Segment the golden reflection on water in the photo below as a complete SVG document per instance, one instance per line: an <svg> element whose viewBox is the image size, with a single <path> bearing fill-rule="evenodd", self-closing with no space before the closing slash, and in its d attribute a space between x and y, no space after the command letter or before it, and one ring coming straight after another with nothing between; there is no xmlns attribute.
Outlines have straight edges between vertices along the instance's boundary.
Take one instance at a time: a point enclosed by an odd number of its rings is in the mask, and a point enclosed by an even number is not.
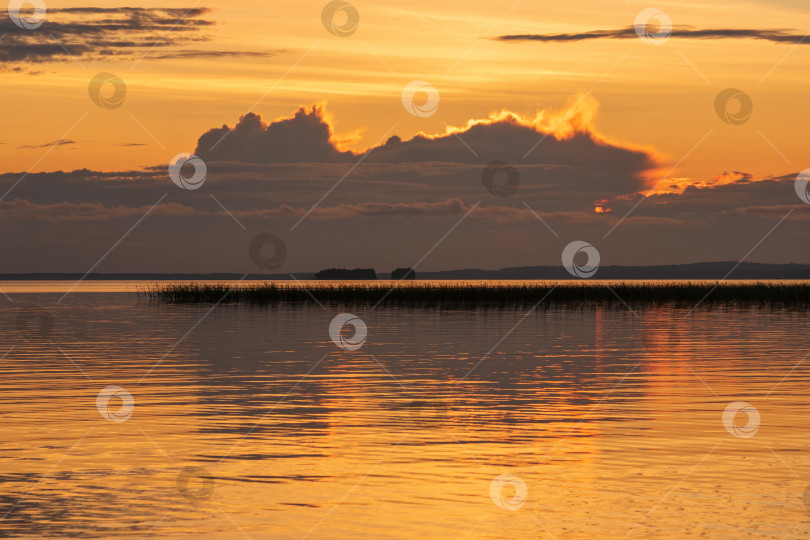
<svg viewBox="0 0 810 540"><path fill-rule="evenodd" d="M803 495L808 482L808 387L806 314L786 311L702 309L684 318L688 310L556 309L526 315L525 310L356 309L370 331L359 351L339 350L329 338L328 326L339 310L310 307L261 307L236 305L164 305L111 289L70 295L60 304L58 293L9 293L0 327L1 466L0 535L81 537L312 538L505 538L678 538L697 536L776 538L810 535ZM750 402L762 416L758 432L751 438L734 437L722 423L723 410L734 401ZM113 384L133 395L132 415L124 422L108 422L97 409L98 392ZM27 337L16 328L19 312L37 304L54 318L48 337ZM494 478L512 474L526 485L526 500L513 511L520 484L511 481L494 500L489 492ZM109 409L114 416L121 400L112 399Z"/></svg>

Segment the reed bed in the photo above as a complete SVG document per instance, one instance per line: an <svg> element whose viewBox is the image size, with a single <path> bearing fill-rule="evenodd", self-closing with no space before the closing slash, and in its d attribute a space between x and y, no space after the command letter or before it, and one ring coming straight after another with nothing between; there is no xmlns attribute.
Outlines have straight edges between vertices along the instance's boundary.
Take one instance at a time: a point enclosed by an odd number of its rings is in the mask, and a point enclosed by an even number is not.
<svg viewBox="0 0 810 540"><path fill-rule="evenodd" d="M160 283L149 286L140 292L153 299L169 303L227 303L340 305L462 307L468 308L526 306L550 307L555 306L591 306L636 307L670 305L687 307L704 306L728 306L810 308L810 282L790 281L723 282L711 281L635 282L631 281L601 282L574 281L502 282L425 282L413 281L391 282L277 282L254 283Z"/></svg>

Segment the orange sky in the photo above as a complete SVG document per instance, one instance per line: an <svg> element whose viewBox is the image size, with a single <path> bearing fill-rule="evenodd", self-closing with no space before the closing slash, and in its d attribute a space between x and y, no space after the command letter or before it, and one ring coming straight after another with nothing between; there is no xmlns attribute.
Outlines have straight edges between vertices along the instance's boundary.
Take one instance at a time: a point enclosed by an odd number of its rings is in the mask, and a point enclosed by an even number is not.
<svg viewBox="0 0 810 540"><path fill-rule="evenodd" d="M123 170L167 163L178 152L193 151L198 136L210 128L232 123L250 109L268 119L291 115L299 105L326 101L338 134L351 140L356 151L373 145L397 123L394 133L406 139L419 131L434 133L505 108L531 117L540 109L560 109L590 91L600 105L597 128L610 139L657 148L674 165L705 137L672 174L701 181L725 171L743 171L760 176L785 174L806 168L810 162L804 132L810 113L808 67L810 44L797 46L750 39L699 40L674 37L658 47L637 39L583 41L566 43L506 42L489 39L502 34L568 33L629 27L645 3L581 1L562 5L527 2L428 2L421 0L387 6L361 1L353 2L360 15L359 29L345 39L328 34L321 23L322 1L264 2L250 0L237 3L214 1L199 5L213 10L202 18L218 23L202 31L212 39L194 44L194 49L280 52L275 56L158 60L153 53L137 63L130 58L109 62L86 60L37 64L29 68L42 74L2 73L2 109L5 125L0 152L4 171L68 169ZM724 2L707 4L695 2L662 2L655 6L668 14L675 24L701 28L810 28L810 12L789 7L790 2ZM754 115L742 127L722 123L712 108L716 94L729 86L743 89L754 101ZM442 99L437 113L429 118L414 118L403 109L400 98L401 88L414 79L426 80L438 89ZM101 71L117 74L129 88L124 106L110 111L98 107L88 98L88 80ZM41 159L47 148L19 148L44 145L64 136L75 125L66 138L76 143L56 148ZM190 3L144 1L140 6L188 8ZM48 9L93 5L85 2L48 2Z"/></svg>

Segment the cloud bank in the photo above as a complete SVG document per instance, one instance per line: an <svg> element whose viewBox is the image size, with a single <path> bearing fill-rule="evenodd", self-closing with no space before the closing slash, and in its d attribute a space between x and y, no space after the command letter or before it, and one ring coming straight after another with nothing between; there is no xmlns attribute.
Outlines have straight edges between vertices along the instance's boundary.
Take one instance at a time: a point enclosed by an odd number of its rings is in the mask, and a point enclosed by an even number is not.
<svg viewBox="0 0 810 540"><path fill-rule="evenodd" d="M565 111L542 111L529 118L505 110L435 134L420 134L409 139L397 137L358 153L342 148L324 105L302 107L291 116L267 122L255 113L200 135L195 152L207 162L208 175L201 189L182 191L169 180L166 163L145 170L106 172L83 170L42 173L0 175L0 194L18 184L0 204L0 222L7 224L0 248L16 255L6 260L5 271L85 271L148 211L149 215L110 255L97 271L188 272L258 272L247 251L254 235L270 231L284 240L289 256L280 272L312 271L327 267L375 267L381 271L414 264L441 240L422 265L422 269L483 268L559 264L562 248L572 240L585 240L599 248L604 264L655 264L741 259L789 210L794 212L750 257L751 262L810 262L810 252L796 248L807 244L810 208L796 197L793 184L795 173L761 180L738 170L721 173L712 178L664 181L606 239L606 235L670 167L654 150L614 142L594 128L595 103L584 99ZM496 189L484 184L493 161L501 164L493 176ZM513 190L497 189L516 173Z"/></svg>

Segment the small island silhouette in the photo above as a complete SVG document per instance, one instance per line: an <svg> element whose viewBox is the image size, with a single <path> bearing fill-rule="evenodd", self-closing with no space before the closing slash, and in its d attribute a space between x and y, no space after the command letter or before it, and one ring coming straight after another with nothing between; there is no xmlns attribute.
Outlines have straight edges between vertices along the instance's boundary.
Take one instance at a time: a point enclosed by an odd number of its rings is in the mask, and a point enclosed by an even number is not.
<svg viewBox="0 0 810 540"><path fill-rule="evenodd" d="M396 268L391 274L391 280L415 280L416 276L415 271L411 268Z"/></svg>

